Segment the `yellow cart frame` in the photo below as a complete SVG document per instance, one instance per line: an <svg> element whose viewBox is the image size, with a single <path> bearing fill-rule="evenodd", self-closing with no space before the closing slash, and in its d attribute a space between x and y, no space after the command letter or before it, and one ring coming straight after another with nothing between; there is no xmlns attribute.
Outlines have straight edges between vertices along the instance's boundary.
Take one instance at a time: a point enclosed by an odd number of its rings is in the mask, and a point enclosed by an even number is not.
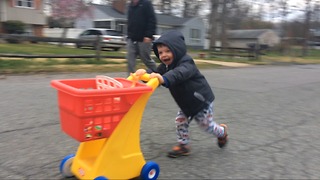
<svg viewBox="0 0 320 180"><path fill-rule="evenodd" d="M152 161L146 162L140 147L140 126L144 110L150 96L159 85L159 82L157 78L150 79L150 74L146 74L140 77L140 80L146 81L148 86L152 87L152 91L141 95L124 116L112 133L110 137L101 139L84 142L81 142L75 155L68 155L61 161L60 168L62 175L66 177L75 176L80 179L93 179L97 180L116 179L131 179L139 176L143 179L157 179L160 171L158 164ZM133 81L136 81L134 73L126 79Z"/></svg>

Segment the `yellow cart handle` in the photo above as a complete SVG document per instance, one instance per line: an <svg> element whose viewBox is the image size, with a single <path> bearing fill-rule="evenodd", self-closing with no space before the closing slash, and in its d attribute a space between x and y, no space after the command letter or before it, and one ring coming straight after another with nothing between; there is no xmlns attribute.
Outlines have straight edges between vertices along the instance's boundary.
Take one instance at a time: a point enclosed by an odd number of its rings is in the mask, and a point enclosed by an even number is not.
<svg viewBox="0 0 320 180"><path fill-rule="evenodd" d="M129 77L127 79L132 81L133 83L132 87L133 86L135 86L136 82L138 82L140 80L147 82L146 84L151 87L152 87L154 91L159 85L159 81L158 78L150 78L150 74L146 73L141 76L137 76L135 73L131 73Z"/></svg>

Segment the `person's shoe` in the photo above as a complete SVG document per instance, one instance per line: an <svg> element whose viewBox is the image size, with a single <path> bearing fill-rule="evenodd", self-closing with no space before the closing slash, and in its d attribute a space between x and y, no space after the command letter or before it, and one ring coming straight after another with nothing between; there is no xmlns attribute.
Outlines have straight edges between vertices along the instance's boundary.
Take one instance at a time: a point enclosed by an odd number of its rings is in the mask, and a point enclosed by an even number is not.
<svg viewBox="0 0 320 180"><path fill-rule="evenodd" d="M228 125L222 124L219 125L222 126L224 129L224 135L222 137L218 137L218 145L221 149L222 148L226 145L228 141L227 126Z"/></svg>
<svg viewBox="0 0 320 180"><path fill-rule="evenodd" d="M174 146L172 150L168 152L168 157L174 158L182 156L186 156L190 154L190 147L187 145L181 144L177 144L179 145Z"/></svg>

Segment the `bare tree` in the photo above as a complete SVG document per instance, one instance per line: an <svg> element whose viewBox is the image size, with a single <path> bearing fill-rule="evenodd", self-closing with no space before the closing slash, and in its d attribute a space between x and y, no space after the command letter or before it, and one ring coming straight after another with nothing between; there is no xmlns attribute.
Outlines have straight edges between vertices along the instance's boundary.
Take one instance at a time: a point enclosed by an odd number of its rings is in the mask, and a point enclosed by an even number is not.
<svg viewBox="0 0 320 180"><path fill-rule="evenodd" d="M58 19L63 27L63 32L61 37L65 39L66 35L68 29L75 20L76 19L86 14L90 16L91 16L91 11L89 6L87 6L85 2L81 0L51 0L52 17L55 19ZM62 43L60 43L59 46L62 46Z"/></svg>
<svg viewBox="0 0 320 180"><path fill-rule="evenodd" d="M210 39L210 49L214 49L212 48L215 47L217 38L217 28L218 22L217 24L218 18L218 12L219 0L211 0L211 11L209 19L209 32L208 32Z"/></svg>
<svg viewBox="0 0 320 180"><path fill-rule="evenodd" d="M226 47L227 45L227 26L226 28L227 21L226 23L227 19L227 5L229 2L229 0L223 0L222 3L222 11L220 17L221 30L220 37L221 45L222 47Z"/></svg>
<svg viewBox="0 0 320 180"><path fill-rule="evenodd" d="M288 14L288 5L287 0L280 0L279 4L280 2L281 12L281 18L282 16L281 20L282 22L283 36L286 37L287 37L287 33L288 35L287 31L286 22L286 18Z"/></svg>
<svg viewBox="0 0 320 180"><path fill-rule="evenodd" d="M186 0L153 0L152 2L156 10L164 14L167 14L182 17L193 17L198 16L201 9L206 3L206 2L210 0L198 0L194 1Z"/></svg>
<svg viewBox="0 0 320 180"><path fill-rule="evenodd" d="M247 25L244 25L246 21L247 21L249 16L249 12L250 8L251 8L249 4L238 1L234 1L232 4L232 8L228 11L228 20L229 28L232 29L245 29L245 26Z"/></svg>
<svg viewBox="0 0 320 180"><path fill-rule="evenodd" d="M169 14L170 16L171 12L171 0L161 0L162 2L161 11L165 14Z"/></svg>
<svg viewBox="0 0 320 180"><path fill-rule="evenodd" d="M302 56L306 56L308 53L308 44L310 33L310 23L312 7L311 6L311 0L306 0L305 18L304 35L304 40L305 38L303 46Z"/></svg>
<svg viewBox="0 0 320 180"><path fill-rule="evenodd" d="M201 6L205 4L205 1L199 0L196 1L184 0L184 6L183 17L194 17L199 15L199 11L201 7Z"/></svg>
<svg viewBox="0 0 320 180"><path fill-rule="evenodd" d="M152 3L156 11L157 11L163 14L171 15L175 14L173 12L172 6L173 7L178 3L179 5L179 2L174 1L173 3L172 0L153 0Z"/></svg>

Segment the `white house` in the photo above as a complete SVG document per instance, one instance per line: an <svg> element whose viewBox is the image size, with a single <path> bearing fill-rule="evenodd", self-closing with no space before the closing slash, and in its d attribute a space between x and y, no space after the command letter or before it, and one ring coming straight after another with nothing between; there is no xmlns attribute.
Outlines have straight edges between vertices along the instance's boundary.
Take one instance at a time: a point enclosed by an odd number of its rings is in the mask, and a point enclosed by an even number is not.
<svg viewBox="0 0 320 180"><path fill-rule="evenodd" d="M92 13L92 17L84 17L78 18L75 22L75 28L85 29L94 27L115 29L122 32L126 34L127 29L127 25L126 4L117 4L120 2L127 2L125 1L116 1L117 3L112 6L106 5L95 4L91 4ZM206 31L204 23L202 19L198 17L188 18L182 18L174 16L163 14L156 14L157 22L157 34L160 35L165 31L174 29L182 32L185 37L186 45L193 48L202 49L204 48Z"/></svg>
<svg viewBox="0 0 320 180"><path fill-rule="evenodd" d="M47 22L46 21L46 16L43 12L44 5L44 1L42 0L34 0L30 1L22 0L0 0L0 33L5 33L2 24L7 21L13 20L15 21L19 21L23 22L26 26L26 27L25 31L33 35L40 36L44 35L43 34L43 29Z"/></svg>
<svg viewBox="0 0 320 180"><path fill-rule="evenodd" d="M270 29L250 29L246 30L229 30L227 33L227 37L229 46L231 47L248 48L248 44L266 45L270 47L272 47L280 43L281 39L280 37L274 30Z"/></svg>

